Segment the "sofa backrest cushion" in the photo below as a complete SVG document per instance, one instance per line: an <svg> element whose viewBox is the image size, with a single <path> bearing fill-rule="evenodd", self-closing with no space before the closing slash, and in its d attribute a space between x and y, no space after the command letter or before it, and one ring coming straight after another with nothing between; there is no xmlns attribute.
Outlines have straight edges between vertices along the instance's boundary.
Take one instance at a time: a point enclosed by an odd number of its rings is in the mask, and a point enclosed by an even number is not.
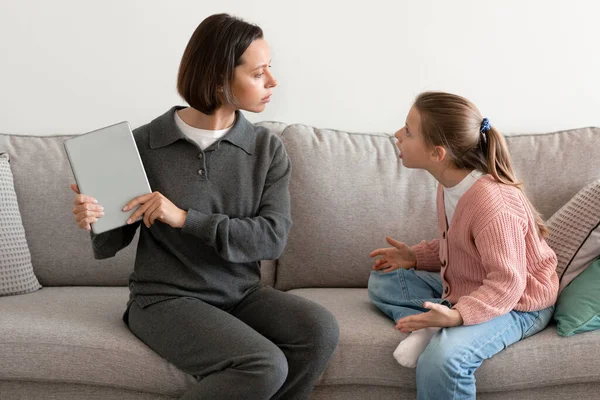
<svg viewBox="0 0 600 400"><path fill-rule="evenodd" d="M293 225L286 248L278 263L275 287L284 290L301 287L365 287L373 261L368 254L376 248L388 246L385 240L386 235L413 245L424 238L432 238L435 231L435 181L426 171L403 168L398 158L398 151L391 136L383 134L359 134L314 128L298 124L288 126L281 135L292 164L292 175L290 185Z"/></svg>
<svg viewBox="0 0 600 400"><path fill-rule="evenodd" d="M283 131L282 138L292 162L291 196L293 225L286 249L278 262L275 287L284 290L305 287L366 287L373 262L368 255L376 247L388 247L385 241L386 235L410 244L435 238L435 181L427 172L404 168L398 160L398 152L391 137L383 134L362 134L320 129L302 125L290 125ZM517 177L525 183L526 193L546 220L584 186L600 177L600 128L584 128L545 134L509 135L507 139Z"/></svg>
<svg viewBox="0 0 600 400"><path fill-rule="evenodd" d="M19 206L24 227L31 254L31 259L36 276L43 286L81 285L127 285L128 277L133 269L134 252L137 245L137 237L131 245L117 254L114 258L100 261L94 260L89 233L77 227L72 213L74 194L68 185L75 182L63 146L63 141L71 136L28 136L0 134L0 152L5 152L9 154Z"/></svg>
<svg viewBox="0 0 600 400"><path fill-rule="evenodd" d="M527 195L546 221L585 186L600 178L600 128L593 128L589 127L542 134L507 135L506 139L512 158L516 176L524 182Z"/></svg>

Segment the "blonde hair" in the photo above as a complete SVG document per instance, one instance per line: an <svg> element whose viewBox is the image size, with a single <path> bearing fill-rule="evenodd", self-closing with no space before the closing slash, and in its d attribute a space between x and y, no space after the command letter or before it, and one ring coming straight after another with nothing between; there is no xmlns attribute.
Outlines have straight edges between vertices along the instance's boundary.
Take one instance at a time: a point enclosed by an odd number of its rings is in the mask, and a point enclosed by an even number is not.
<svg viewBox="0 0 600 400"><path fill-rule="evenodd" d="M524 192L523 183L518 181L514 173L510 156L506 143L502 134L492 126L487 126L484 134L481 129L484 118L475 105L465 98L452 94L440 92L423 92L417 96L413 106L420 112L421 122L421 132L427 145L431 147L436 146L442 146L446 149L451 162L459 168L464 169L475 169L492 175L496 181L513 186ZM535 219L539 235L543 237L547 236L548 231L540 214L525 196Z"/></svg>

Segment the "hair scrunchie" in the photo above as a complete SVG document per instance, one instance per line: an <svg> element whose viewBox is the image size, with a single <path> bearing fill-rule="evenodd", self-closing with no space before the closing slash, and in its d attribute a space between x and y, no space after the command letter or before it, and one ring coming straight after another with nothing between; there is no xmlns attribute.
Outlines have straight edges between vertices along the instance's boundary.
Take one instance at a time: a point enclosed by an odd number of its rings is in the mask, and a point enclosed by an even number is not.
<svg viewBox="0 0 600 400"><path fill-rule="evenodd" d="M485 134L491 129L491 125L488 118L483 118L483 120L481 123L480 129L480 133Z"/></svg>

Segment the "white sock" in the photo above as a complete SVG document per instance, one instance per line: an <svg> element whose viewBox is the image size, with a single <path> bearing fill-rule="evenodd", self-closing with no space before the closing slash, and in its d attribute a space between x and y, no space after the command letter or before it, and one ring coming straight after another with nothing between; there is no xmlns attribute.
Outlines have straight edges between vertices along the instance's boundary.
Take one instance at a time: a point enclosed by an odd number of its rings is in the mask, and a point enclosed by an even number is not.
<svg viewBox="0 0 600 400"><path fill-rule="evenodd" d="M425 349L433 336L441 328L435 327L428 328L424 328L413 332L399 344L393 354L394 357L400 365L410 368L415 368L419 357Z"/></svg>

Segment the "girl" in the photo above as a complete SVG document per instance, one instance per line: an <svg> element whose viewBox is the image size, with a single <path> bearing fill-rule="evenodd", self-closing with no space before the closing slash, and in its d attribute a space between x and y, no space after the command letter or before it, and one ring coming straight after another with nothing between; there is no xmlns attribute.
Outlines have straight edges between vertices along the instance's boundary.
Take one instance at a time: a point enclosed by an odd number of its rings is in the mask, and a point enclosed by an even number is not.
<svg viewBox="0 0 600 400"><path fill-rule="evenodd" d="M187 399L306 399L337 345L338 329L335 319L326 309L313 302L260 285L260 260L278 258L284 249L291 224L289 191L290 163L280 138L247 121L239 110L262 112L269 101L277 83L271 72L269 48L259 27L225 14L209 16L198 27L191 38L181 60L177 85L178 91L190 107L174 107L148 124L135 130L134 135L153 193L133 198L124 208L124 212L138 207L124 227L92 237L95 258L109 258L131 242L138 227L140 232L134 271L130 278L130 296L124 319L133 333L161 356L199 381L181 397ZM102 217L102 207L91 197L77 193L73 212L79 227L90 230L90 224Z"/></svg>
<svg viewBox="0 0 600 400"><path fill-rule="evenodd" d="M508 150L502 136L471 102L459 96L437 92L426 92L419 95L407 116L406 125L395 134L402 162L407 168L424 168L438 181L437 201L439 238L410 247L389 237L386 241L394 247L376 249L370 255L377 258L368 285L370 299L394 321L401 332L412 332L396 349L394 356L401 365L417 368L417 394L419 399L473 399L476 393L474 373L481 363L506 347L543 329L551 318L558 291L557 257L544 240L546 232L542 219L525 196L513 172Z"/></svg>

